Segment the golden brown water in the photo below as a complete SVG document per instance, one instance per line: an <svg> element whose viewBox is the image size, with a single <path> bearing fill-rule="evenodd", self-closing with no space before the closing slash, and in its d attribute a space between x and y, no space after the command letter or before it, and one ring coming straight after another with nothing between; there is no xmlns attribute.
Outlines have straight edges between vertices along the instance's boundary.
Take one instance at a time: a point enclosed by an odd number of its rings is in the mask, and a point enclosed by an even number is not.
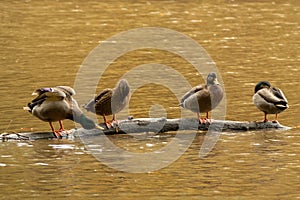
<svg viewBox="0 0 300 200"><path fill-rule="evenodd" d="M83 61L99 43L123 31L144 27L162 27L174 30L184 34L193 39L205 49L215 62L222 77L226 94L226 120L261 120L263 115L252 103L253 88L258 81L267 80L282 89L289 101L290 108L278 116L281 124L292 127L299 126L300 115L299 92L300 63L299 44L299 5L298 1L151 1L144 2L118 1L103 2L93 1L32 1L0 2L1 16L1 41L0 56L1 62L0 107L1 113L0 128L1 132L19 132L23 130L49 131L48 124L37 119L21 109L32 99L31 93L34 89L47 86L64 85L73 86L76 75ZM0 190L2 199L51 199L55 198L82 199L92 198L113 199L251 199L300 199L300 144L299 129L295 128L287 131L223 132L211 153L203 159L199 159L199 151L205 135L199 133L187 151L177 160L167 167L153 172L136 174L117 171L96 160L79 140L15 142L4 142L0 144ZM149 63L160 63L178 70L193 86L204 81L187 61L171 53L155 49L143 49L126 53L113 62L102 76L97 90L114 86L122 75L137 66ZM136 117L144 117L155 116L153 105L162 105L167 118L181 117L177 99L171 91L162 86L145 85L134 92L129 106L130 114ZM174 137L174 133L157 136L109 136L110 140L122 148L134 152L152 152L169 143ZM65 121L66 128L74 128L74 123ZM140 81L141 77L136 77L136 82Z"/></svg>

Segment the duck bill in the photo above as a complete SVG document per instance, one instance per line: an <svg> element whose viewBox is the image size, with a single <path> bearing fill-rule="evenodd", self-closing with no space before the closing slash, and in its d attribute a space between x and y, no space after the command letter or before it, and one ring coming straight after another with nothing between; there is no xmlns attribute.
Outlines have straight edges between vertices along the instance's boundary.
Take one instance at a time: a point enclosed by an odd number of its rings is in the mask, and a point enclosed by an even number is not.
<svg viewBox="0 0 300 200"><path fill-rule="evenodd" d="M214 84L218 84L219 85L220 84L217 79L217 77L214 81Z"/></svg>

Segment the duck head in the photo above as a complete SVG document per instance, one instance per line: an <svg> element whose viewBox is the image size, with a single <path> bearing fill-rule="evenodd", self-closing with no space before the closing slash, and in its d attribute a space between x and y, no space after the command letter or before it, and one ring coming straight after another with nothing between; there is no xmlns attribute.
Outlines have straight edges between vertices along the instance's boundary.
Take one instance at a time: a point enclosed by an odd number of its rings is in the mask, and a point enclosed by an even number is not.
<svg viewBox="0 0 300 200"><path fill-rule="evenodd" d="M212 72L208 74L207 79L207 85L210 85L219 84L218 80L217 79L216 73Z"/></svg>
<svg viewBox="0 0 300 200"><path fill-rule="evenodd" d="M270 88L271 86L271 84L267 81L263 81L259 82L255 87L254 92L255 93L261 89L266 88Z"/></svg>

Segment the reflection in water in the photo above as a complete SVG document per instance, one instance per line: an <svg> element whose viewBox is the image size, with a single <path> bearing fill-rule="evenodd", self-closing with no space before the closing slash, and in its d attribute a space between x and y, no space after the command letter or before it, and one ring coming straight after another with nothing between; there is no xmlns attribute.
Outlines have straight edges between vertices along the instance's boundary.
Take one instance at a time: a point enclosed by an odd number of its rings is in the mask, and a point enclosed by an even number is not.
<svg viewBox="0 0 300 200"><path fill-rule="evenodd" d="M166 195L166 199L178 196L212 196L220 197L226 194L232 196L238 195L251 197L259 195L274 198L279 195L294 197L298 194L294 189L298 182L297 175L299 166L299 157L296 149L292 146L299 145L292 142L298 133L291 131L283 135L281 131L264 132L223 133L214 150L205 159L199 159L198 155L204 135L198 134L191 146L180 158L170 165L157 171L146 173L126 173L109 168L102 162L98 162L82 144L76 141L52 141L34 141L30 143L2 143L7 152L1 156L0 162L7 165L1 169L1 184L5 185L13 180L20 183L6 190L4 194L8 194L12 197L19 195L13 191L21 191L23 196L35 196L39 198L46 198L49 194L61 197L68 195L76 197L83 195L92 197L93 196L120 198L125 196L130 197L161 196ZM119 135L109 136L110 140L120 147L133 152L159 152L159 148L167 144L173 139L173 135L149 136L144 138ZM101 153L110 149L101 149L100 145L91 147ZM111 159L122 164L121 160L115 160L112 156ZM55 193L51 193L54 189Z"/></svg>
<svg viewBox="0 0 300 200"><path fill-rule="evenodd" d="M68 85L72 86L78 70L85 57L100 42L120 32L139 27L166 27L187 35L203 46L216 63L223 79L226 93L226 119L235 120L261 120L261 114L252 103L253 90L256 83L262 80L268 80L283 90L289 102L290 108L280 115L281 124L294 127L299 125L299 42L299 7L295 1L230 1L221 5L204 1L172 1L131 3L122 1L108 2L71 0L62 2L58 1L49 2L35 1L1 2L1 41L0 58L2 63L0 91L1 111L0 130L9 132L25 130L48 131L48 127L42 122L23 111L22 107L33 98L29 95L37 88L61 85ZM171 164L159 170L147 173L127 173L110 168L91 155L91 150L97 150L99 154L104 153L100 146L85 147L80 140L48 140L24 142L1 142L0 147L0 190L2 199L35 198L39 199L60 198L78 199L83 198L128 199L149 198L169 199L173 198L190 199L233 197L245 199L288 199L299 198L299 145L299 129L294 129L287 131L223 132L214 148L204 159L199 159L199 151L204 139L204 133L198 133L191 145L183 155ZM114 86L120 77L135 67L145 64L156 63L168 66L176 70L193 86L204 82L203 77L194 70L192 64L172 53L154 49L142 49L127 53L111 63L100 79L97 91ZM169 118L175 118L180 116L178 101L171 91L160 85L146 85L136 90L129 105L129 113L135 117L147 117L155 115L154 111L158 109ZM167 146L175 136L174 132L157 136L141 134L125 136L109 136L108 139L121 148L134 153L155 152L161 156L161 148ZM66 122L66 127L70 128L74 127L73 122ZM120 118L126 118L127 114L120 114ZM136 83L143 77L136 77ZM112 157L115 162L123 163Z"/></svg>

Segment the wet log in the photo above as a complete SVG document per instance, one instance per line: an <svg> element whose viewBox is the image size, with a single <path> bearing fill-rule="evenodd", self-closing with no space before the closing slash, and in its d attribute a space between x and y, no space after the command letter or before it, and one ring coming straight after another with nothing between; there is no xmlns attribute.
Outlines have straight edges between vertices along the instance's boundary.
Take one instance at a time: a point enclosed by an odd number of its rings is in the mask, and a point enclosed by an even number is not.
<svg viewBox="0 0 300 200"><path fill-rule="evenodd" d="M194 118L169 119L163 118L138 118L136 119L121 120L117 127L103 130L94 129L92 130L87 130L82 128L76 129L72 129L67 132L62 133L63 138L71 138L93 136L107 135L116 134L139 133L154 133L156 134L173 131L187 130L208 131L206 130L229 131L243 131L260 130L275 129L286 130L291 128L278 123L268 122L257 122L239 121L215 120L210 123L203 124L199 124L198 119ZM13 140L29 140L48 139L52 139L56 136L51 132L21 132L19 133L4 133L0 134L0 138L2 141ZM105 127L104 123L99 125L104 128Z"/></svg>

